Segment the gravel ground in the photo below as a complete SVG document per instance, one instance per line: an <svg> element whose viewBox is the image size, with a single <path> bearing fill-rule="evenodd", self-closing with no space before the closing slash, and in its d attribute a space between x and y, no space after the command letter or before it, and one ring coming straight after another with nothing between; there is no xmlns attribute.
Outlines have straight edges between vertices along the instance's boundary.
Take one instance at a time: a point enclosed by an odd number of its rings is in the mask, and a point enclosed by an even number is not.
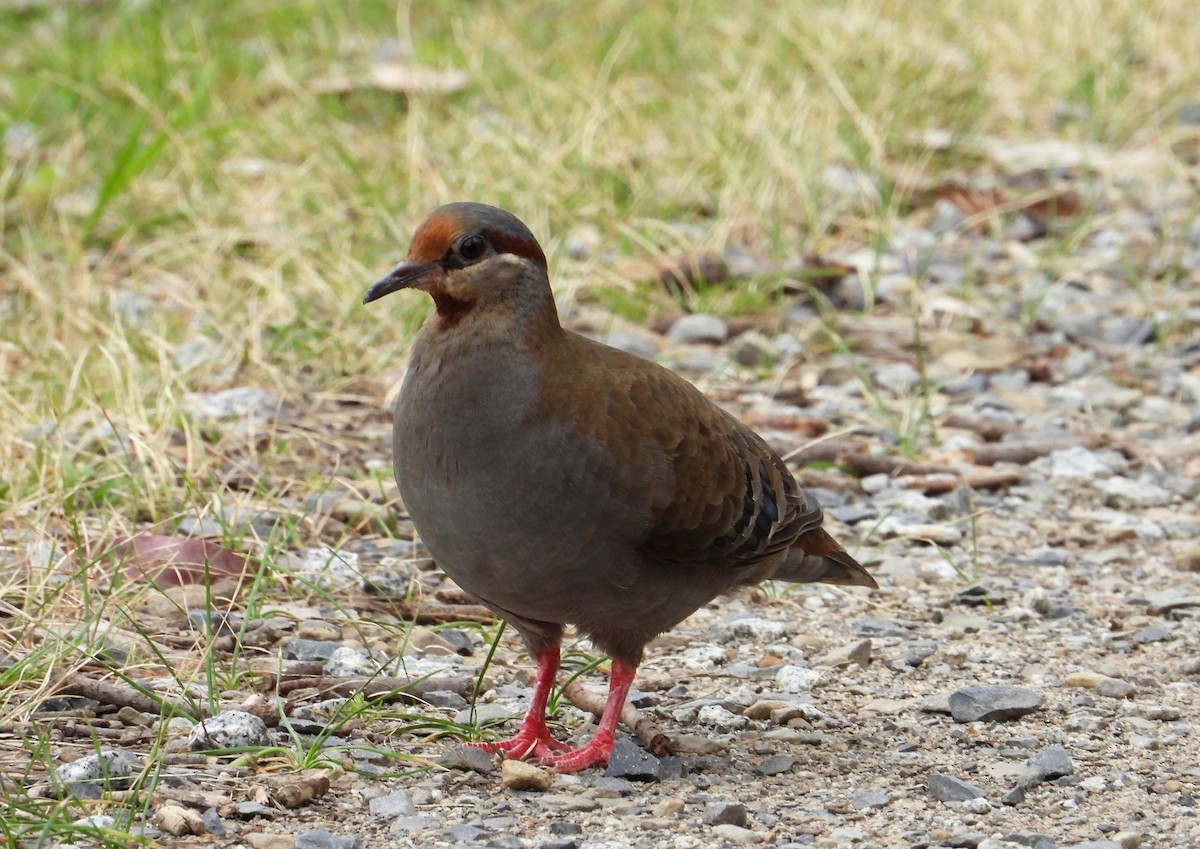
<svg viewBox="0 0 1200 849"><path fill-rule="evenodd" d="M856 355L821 354L812 298L788 300L784 332L712 316L665 323L661 331L623 325L587 306L564 311L569 324L672 364L788 453L802 445L803 481L818 492L832 532L874 571L880 591L768 586L720 599L650 645L633 703L672 740L674 754L654 759L626 735L608 773L503 775L488 759L457 753L451 740L396 733L400 719L339 729L335 742L461 763L388 778L386 758L359 748L338 755L350 771L279 778L301 802L284 807L269 775L180 756L166 769L170 797L201 817L208 843L259 847L392 846L570 849L731 846L1198 847L1200 627L1200 225L1196 181L1160 181L1131 154L1090 151L1089 169L1055 164L1069 147L1048 146L1035 165L1013 165L968 190L939 187L896 227L882 253L848 243L822 258L847 269L822 295L842 313L838 331ZM352 674L375 669L362 645L402 658L404 672L470 680L488 651L471 629L418 630L402 645L340 619L332 609L282 606L302 624L263 627L260 649L300 664L336 655ZM391 544L367 534L343 553L376 587L419 585L428 599L455 600L454 588L406 541ZM477 710L480 718L516 716L527 703L532 667L510 634L497 651ZM998 215L998 192L1010 197L1081 198L1079 214L1056 219L1034 205L1019 214ZM369 441L365 462L389 464L381 387L380 404L353 423ZM315 691L297 691L288 708L304 735L324 726ZM451 686L427 694L429 716L460 719L467 703ZM585 740L592 716L564 705L557 728L564 739ZM341 516L354 496L336 491L310 509ZM353 589L344 604L369 614L388 605ZM252 708L264 702L234 688L224 704ZM725 256L735 286L740 254ZM267 739L281 730L251 727Z"/></svg>

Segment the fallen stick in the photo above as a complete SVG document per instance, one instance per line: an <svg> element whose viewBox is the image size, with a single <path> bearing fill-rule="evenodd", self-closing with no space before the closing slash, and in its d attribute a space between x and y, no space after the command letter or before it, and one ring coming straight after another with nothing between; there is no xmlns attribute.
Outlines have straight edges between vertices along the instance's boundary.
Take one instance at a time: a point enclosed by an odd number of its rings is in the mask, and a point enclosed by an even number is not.
<svg viewBox="0 0 1200 849"><path fill-rule="evenodd" d="M185 703L158 696L152 696L145 690L124 682L88 678L83 673L75 673L64 678L56 688L56 692L82 696L98 701L102 704L120 707L130 707L143 713L155 715L178 715L198 719L203 715Z"/></svg>
<svg viewBox="0 0 1200 849"><path fill-rule="evenodd" d="M629 728L648 751L658 758L671 752L671 742L669 738L655 722L642 714L627 701L622 709L620 721ZM591 713L598 718L603 715L606 700L605 697L584 687L576 678L566 685L563 692L576 706Z"/></svg>
<svg viewBox="0 0 1200 849"><path fill-rule="evenodd" d="M972 456L974 462L980 465L989 466L1002 462L1024 465L1057 451L1080 446L1086 444L1085 440L1078 438L1067 438L1025 442L1005 443L983 445L968 449L966 453Z"/></svg>
<svg viewBox="0 0 1200 849"><path fill-rule="evenodd" d="M952 477L940 476L914 476L902 478L900 483L907 488L918 490L927 495L941 494L952 491L962 485L976 490L997 489L1017 485L1022 481L1023 475L1018 470L1005 470L997 472L984 472Z"/></svg>
<svg viewBox="0 0 1200 849"><path fill-rule="evenodd" d="M430 692L448 690L466 697L473 691L475 679L471 677L447 677L412 679L383 676L354 676L350 677L308 676L291 677L282 675L275 690L282 696L300 689L313 688L325 695L331 694L343 697L349 697L359 693L369 698L385 696L387 701L397 700L418 701Z"/></svg>

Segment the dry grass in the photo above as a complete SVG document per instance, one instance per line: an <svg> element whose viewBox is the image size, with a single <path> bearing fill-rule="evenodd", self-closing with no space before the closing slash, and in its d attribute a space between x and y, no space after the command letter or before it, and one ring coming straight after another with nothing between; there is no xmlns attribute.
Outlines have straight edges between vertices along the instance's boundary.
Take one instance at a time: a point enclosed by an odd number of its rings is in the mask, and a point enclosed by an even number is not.
<svg viewBox="0 0 1200 849"><path fill-rule="evenodd" d="M904 207L892 188L897 176L975 168L973 155L929 151L919 139L934 129L960 139L1061 137L1111 146L1159 145L1175 131L1175 114L1200 88L1200 62L1191 0L929 2L575 3L238 4L198 3L32 4L0 11L0 130L0 560L5 628L27 649L39 639L28 618L91 606L84 572L48 573L46 555L91 539L217 512L230 503L280 506L341 485L378 499L389 489L378 410L424 307L402 298L370 311L358 303L365 287L404 252L412 223L435 204L474 198L513 209L542 237L564 292L612 279L613 259L743 244L776 257L792 257L839 239L871 242ZM374 58L409 54L417 64L470 75L462 92L397 94L363 86L345 94L319 94L320 82L342 74L363 81ZM197 420L185 411L185 395L243 386L262 388L286 400L285 417L256 432ZM605 250L582 262L569 261L563 244L571 233L592 233ZM864 191L851 197L830 187L827 169L835 164L860 177ZM254 484L235 493L220 483L231 466L253 470ZM207 353L184 368L181 353L207 345ZM321 534L298 518L294 538Z"/></svg>

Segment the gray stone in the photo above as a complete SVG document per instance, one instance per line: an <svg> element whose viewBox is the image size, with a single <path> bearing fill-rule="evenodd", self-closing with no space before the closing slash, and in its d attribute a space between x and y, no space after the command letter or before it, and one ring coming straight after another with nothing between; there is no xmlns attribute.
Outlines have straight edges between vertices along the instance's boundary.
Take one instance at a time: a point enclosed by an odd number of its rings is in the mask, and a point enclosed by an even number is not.
<svg viewBox="0 0 1200 849"><path fill-rule="evenodd" d="M1170 491L1155 484L1119 476L1115 476L1101 482L1101 488L1105 495L1105 503L1110 507L1118 509L1129 509L1164 506L1171 502L1173 495Z"/></svg>
<svg viewBox="0 0 1200 849"><path fill-rule="evenodd" d="M416 812L412 797L406 792L402 790L397 792L371 799L368 804L371 815L385 819L392 819L402 816L413 816Z"/></svg>
<svg viewBox="0 0 1200 849"><path fill-rule="evenodd" d="M340 641L293 638L285 643L282 651L284 659L300 661L327 661L342 644Z"/></svg>
<svg viewBox="0 0 1200 849"><path fill-rule="evenodd" d="M188 748L193 751L216 749L239 749L266 746L270 740L270 733L264 721L256 715L244 711L228 710L197 723L188 736Z"/></svg>
<svg viewBox="0 0 1200 849"><path fill-rule="evenodd" d="M628 737L617 738L604 775L608 777L644 782L656 782L662 780L662 765L659 759L642 748Z"/></svg>
<svg viewBox="0 0 1200 849"><path fill-rule="evenodd" d="M1136 685L1121 679L1106 677L1102 677L1095 683L1094 691L1099 695L1109 698L1123 699L1132 697L1137 691Z"/></svg>
<svg viewBox="0 0 1200 849"><path fill-rule="evenodd" d="M275 808L255 801L244 800L236 803L233 809L233 814L241 819L252 819L256 817L262 817L268 819L273 819L277 817L278 813Z"/></svg>
<svg viewBox="0 0 1200 849"><path fill-rule="evenodd" d="M299 832L296 836L294 845L296 849L359 849L361 844L358 837L337 835L321 829L314 829Z"/></svg>
<svg viewBox="0 0 1200 849"><path fill-rule="evenodd" d="M888 620L869 618L865 618L858 621L855 626L857 633L864 636L885 638L896 637L902 638L910 636L910 632L898 623Z"/></svg>
<svg viewBox="0 0 1200 849"><path fill-rule="evenodd" d="M450 769L473 771L485 775L493 772L498 768L492 754L482 748L459 745L448 750L439 757L437 762L439 766Z"/></svg>
<svg viewBox="0 0 1200 849"><path fill-rule="evenodd" d="M1080 446L1077 446L1052 452L1047 459L1050 477L1054 479L1067 480L1081 480L1092 481L1109 477L1113 472L1109 465L1096 453Z"/></svg>
<svg viewBox="0 0 1200 849"><path fill-rule="evenodd" d="M870 663L872 646L872 641L868 638L828 651L813 661L814 665L820 666L839 667L855 664L864 668Z"/></svg>
<svg viewBox="0 0 1200 849"><path fill-rule="evenodd" d="M1005 721L1018 718L1041 708L1044 700L1041 694L1029 688L1002 686L988 686L967 688L951 693L948 702L951 715L957 722L988 721Z"/></svg>
<svg viewBox="0 0 1200 849"><path fill-rule="evenodd" d="M713 835L721 841L731 843L735 845L745 845L756 844L762 841L762 836L752 830L732 824L718 824L713 829Z"/></svg>
<svg viewBox="0 0 1200 849"><path fill-rule="evenodd" d="M1074 765L1069 755L1061 744L1055 744L1044 749L1027 760L1025 767L1015 787L1003 796L1001 802L1007 805L1014 805L1023 802L1027 790L1042 782L1051 781L1074 773Z"/></svg>
<svg viewBox="0 0 1200 849"><path fill-rule="evenodd" d="M473 824L465 823L456 823L445 828L442 833L445 838L451 842L460 843L470 843L478 841L486 837L487 833L485 829Z"/></svg>
<svg viewBox="0 0 1200 849"><path fill-rule="evenodd" d="M769 756L761 761L757 767L757 771L761 774L767 776L777 775L790 771L795 765L797 761L795 757L788 755L779 754Z"/></svg>
<svg viewBox="0 0 1200 849"><path fill-rule="evenodd" d="M667 333L667 337L674 342L689 344L722 344L728 337L728 327L724 319L714 315L698 314L684 315L676 320Z"/></svg>
<svg viewBox="0 0 1200 849"><path fill-rule="evenodd" d="M648 336L637 333L622 331L614 331L606 336L603 341L608 345L639 357L652 360L658 356L659 350L658 344Z"/></svg>
<svg viewBox="0 0 1200 849"><path fill-rule="evenodd" d="M1057 845L1053 839L1047 835L1036 833L1012 833L1004 837L1006 842L1014 843L1034 849L1056 849Z"/></svg>
<svg viewBox="0 0 1200 849"><path fill-rule="evenodd" d="M132 782L132 776L142 768L138 757L130 753L113 749L102 749L96 754L89 755L57 767L55 774L56 780L65 785L73 796L80 799L98 800L107 791L128 789Z"/></svg>
<svg viewBox="0 0 1200 849"><path fill-rule="evenodd" d="M856 808L883 808L890 804L890 794L887 790L875 789L870 789L854 792L851 797L851 803Z"/></svg>
<svg viewBox="0 0 1200 849"><path fill-rule="evenodd" d="M432 706L454 709L460 709L468 707L469 703L463 696L456 692L449 690L428 691L422 695L422 699L428 704Z"/></svg>
<svg viewBox="0 0 1200 849"><path fill-rule="evenodd" d="M1144 597L1148 604L1151 613L1160 614L1168 613L1173 610L1200 606L1200 595L1192 595L1184 592L1182 587L1168 590L1145 592Z"/></svg>
<svg viewBox="0 0 1200 849"><path fill-rule="evenodd" d="M703 816L703 823L710 825L721 825L725 824L738 826L743 828L747 826L748 820L747 810L742 803L732 802L711 802L706 805Z"/></svg>
<svg viewBox="0 0 1200 849"><path fill-rule="evenodd" d="M931 795L940 802L962 802L970 799L987 797L985 791L978 786L946 774L937 772L930 772L928 779L928 789Z"/></svg>
<svg viewBox="0 0 1200 849"><path fill-rule="evenodd" d="M228 828L215 807L211 807L202 812L201 817L206 833L219 838L228 835Z"/></svg>
<svg viewBox="0 0 1200 849"><path fill-rule="evenodd" d="M1000 798L1003 805L1010 806L1018 805L1024 802L1026 797L1028 788L1022 784L1018 784L1007 792Z"/></svg>
<svg viewBox="0 0 1200 849"><path fill-rule="evenodd" d="M1164 641L1170 637L1176 626L1172 624L1163 623L1149 626L1135 633L1132 637L1133 642L1139 644L1144 644Z"/></svg>

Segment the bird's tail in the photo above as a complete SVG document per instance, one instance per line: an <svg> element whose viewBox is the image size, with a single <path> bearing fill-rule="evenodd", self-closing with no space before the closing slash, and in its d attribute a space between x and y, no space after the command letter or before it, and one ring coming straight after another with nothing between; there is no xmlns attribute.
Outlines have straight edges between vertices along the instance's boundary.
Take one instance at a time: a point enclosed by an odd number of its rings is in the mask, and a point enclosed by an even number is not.
<svg viewBox="0 0 1200 849"><path fill-rule="evenodd" d="M879 588L874 578L823 529L818 527L799 536L778 570L772 575L771 579L800 583L818 582L840 585L864 586L871 588Z"/></svg>

